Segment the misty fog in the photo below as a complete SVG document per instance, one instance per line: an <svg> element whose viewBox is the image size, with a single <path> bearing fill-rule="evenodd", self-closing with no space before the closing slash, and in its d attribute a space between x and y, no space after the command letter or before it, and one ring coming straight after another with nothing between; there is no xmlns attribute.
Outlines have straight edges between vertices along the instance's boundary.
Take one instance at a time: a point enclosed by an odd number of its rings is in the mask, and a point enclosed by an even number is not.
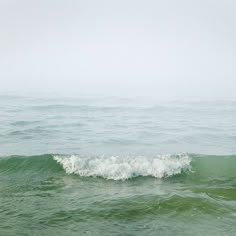
<svg viewBox="0 0 236 236"><path fill-rule="evenodd" d="M67 94L82 95L150 96L163 98L182 97L213 98L235 98L236 80L236 18L235 14L236 4L234 0L200 0L196 1L182 0L178 1L172 0L163 1L145 0L122 0L118 1L104 0L73 0L69 1L55 0L29 1L31 0L0 0L0 89L1 93L14 92L53 92Z"/></svg>

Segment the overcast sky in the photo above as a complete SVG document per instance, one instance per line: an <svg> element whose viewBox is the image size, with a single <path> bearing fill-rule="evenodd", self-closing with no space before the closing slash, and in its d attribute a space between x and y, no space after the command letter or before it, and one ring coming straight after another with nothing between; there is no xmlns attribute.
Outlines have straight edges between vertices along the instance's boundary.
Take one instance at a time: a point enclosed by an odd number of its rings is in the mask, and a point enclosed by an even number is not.
<svg viewBox="0 0 236 236"><path fill-rule="evenodd" d="M53 91L71 94L134 96L186 97L191 96L203 98L207 97L214 98L231 97L236 99L236 1L232 0L39 0L0 0L0 91Z"/></svg>

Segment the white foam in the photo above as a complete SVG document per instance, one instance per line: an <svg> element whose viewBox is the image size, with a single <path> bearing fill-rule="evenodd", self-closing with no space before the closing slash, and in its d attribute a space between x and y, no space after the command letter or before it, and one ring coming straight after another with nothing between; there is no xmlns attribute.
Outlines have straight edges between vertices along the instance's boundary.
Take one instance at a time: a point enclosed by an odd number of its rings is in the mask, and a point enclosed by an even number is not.
<svg viewBox="0 0 236 236"><path fill-rule="evenodd" d="M115 156L107 157L82 157L77 155L63 156L54 156L54 160L55 160L62 165L67 174L77 174L81 176L97 176L107 178L107 179L122 180L138 176L151 176L159 178L171 176L178 174L185 170L190 170L191 158L186 154L179 154L177 155L159 155L155 157L146 157L142 156L130 157L132 156L126 157Z"/></svg>

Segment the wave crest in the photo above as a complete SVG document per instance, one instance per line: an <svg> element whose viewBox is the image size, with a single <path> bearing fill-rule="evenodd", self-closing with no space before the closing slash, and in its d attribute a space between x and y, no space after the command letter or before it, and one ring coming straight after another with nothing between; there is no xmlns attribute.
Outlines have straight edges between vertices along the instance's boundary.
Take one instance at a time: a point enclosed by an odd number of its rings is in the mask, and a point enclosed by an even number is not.
<svg viewBox="0 0 236 236"><path fill-rule="evenodd" d="M119 180L123 180L139 176L151 176L159 178L167 177L179 174L183 171L190 170L191 166L191 159L188 155L184 153L185 154L171 155L161 155L154 157L145 157L141 156L131 157L121 157L117 156L105 157L84 157L76 155L65 156L61 156L57 155L53 157L58 163L62 165L67 174L76 174L87 177L91 176L96 177L102 177L108 179Z"/></svg>

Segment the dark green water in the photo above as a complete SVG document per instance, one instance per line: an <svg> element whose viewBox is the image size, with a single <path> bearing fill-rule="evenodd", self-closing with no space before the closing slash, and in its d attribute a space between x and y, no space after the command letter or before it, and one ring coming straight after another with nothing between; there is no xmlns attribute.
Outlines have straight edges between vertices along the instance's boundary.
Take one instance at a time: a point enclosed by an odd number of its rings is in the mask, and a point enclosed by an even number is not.
<svg viewBox="0 0 236 236"><path fill-rule="evenodd" d="M18 156L4 157L0 158L0 229L1 235L236 235L236 156L207 156L190 154L189 156L191 169L186 169L176 175L160 178L139 176L121 180L114 180L101 177L84 177L77 174L67 174L61 165L55 161L53 155L30 156L26 157ZM170 171L170 165L165 162L166 172ZM181 161L181 156L168 157ZM104 163L104 157L96 159ZM91 163L88 162L86 168L91 168ZM69 160L70 155L63 160ZM75 156L74 161L80 156ZM153 159L160 159L159 156Z"/></svg>

